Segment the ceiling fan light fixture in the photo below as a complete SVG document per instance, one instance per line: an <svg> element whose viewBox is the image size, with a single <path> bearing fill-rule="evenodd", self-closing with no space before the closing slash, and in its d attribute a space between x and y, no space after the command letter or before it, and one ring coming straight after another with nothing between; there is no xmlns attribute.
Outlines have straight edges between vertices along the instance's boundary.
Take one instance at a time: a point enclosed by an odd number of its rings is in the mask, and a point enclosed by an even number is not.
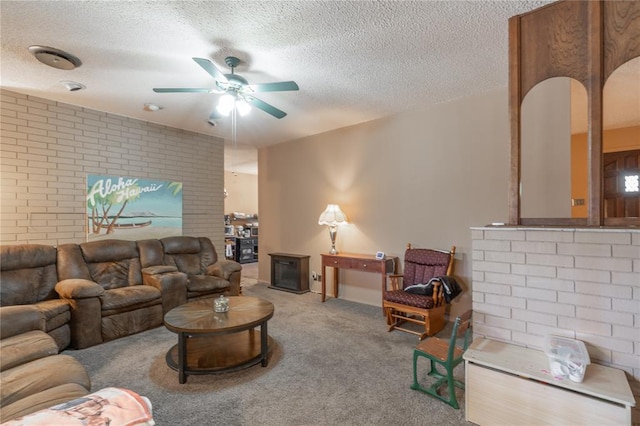
<svg viewBox="0 0 640 426"><path fill-rule="evenodd" d="M244 99L240 99L236 101L235 105L237 109L239 114L243 117L247 115L251 112L251 105L249 105Z"/></svg>
<svg viewBox="0 0 640 426"><path fill-rule="evenodd" d="M229 116L229 115L234 107L235 99L232 95L228 93L220 97L217 108L218 112L219 112L225 116Z"/></svg>

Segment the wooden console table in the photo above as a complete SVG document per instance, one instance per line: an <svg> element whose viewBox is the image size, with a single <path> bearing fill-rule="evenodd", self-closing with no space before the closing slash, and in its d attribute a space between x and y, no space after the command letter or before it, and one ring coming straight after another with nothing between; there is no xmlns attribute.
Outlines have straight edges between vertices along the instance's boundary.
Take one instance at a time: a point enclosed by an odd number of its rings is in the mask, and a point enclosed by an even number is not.
<svg viewBox="0 0 640 426"><path fill-rule="evenodd" d="M339 269L348 269L381 274L381 301L386 285L386 274L390 273L397 274L398 258L388 256L383 259L376 259L374 255L360 254L340 253L338 254L321 254L322 258L322 276L321 280L322 286L322 302L325 302L326 294L326 267L333 267L333 289L334 297L338 299L339 277Z"/></svg>
<svg viewBox="0 0 640 426"><path fill-rule="evenodd" d="M631 407L635 406L635 400L624 372L614 368L596 364L587 365L583 382L577 383L568 379L558 380L551 375L548 357L541 351L478 337L463 355L465 362L465 419L479 425L510 424L532 424L631 425Z"/></svg>

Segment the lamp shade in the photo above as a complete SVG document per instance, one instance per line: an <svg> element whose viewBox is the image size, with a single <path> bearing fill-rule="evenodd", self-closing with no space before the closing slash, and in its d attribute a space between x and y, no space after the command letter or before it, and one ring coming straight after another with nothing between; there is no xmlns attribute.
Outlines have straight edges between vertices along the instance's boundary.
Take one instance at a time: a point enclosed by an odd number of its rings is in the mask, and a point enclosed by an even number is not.
<svg viewBox="0 0 640 426"><path fill-rule="evenodd" d="M318 221L318 225L326 225L333 226L340 225L348 223L348 219L345 213L341 211L339 205L335 204L328 204L326 208L320 215Z"/></svg>

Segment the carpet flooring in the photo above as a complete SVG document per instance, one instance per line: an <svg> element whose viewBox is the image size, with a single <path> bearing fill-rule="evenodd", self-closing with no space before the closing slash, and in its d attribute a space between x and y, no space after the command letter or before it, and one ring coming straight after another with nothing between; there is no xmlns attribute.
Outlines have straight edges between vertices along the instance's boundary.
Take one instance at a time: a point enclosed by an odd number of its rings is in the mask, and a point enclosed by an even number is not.
<svg viewBox="0 0 640 426"><path fill-rule="evenodd" d="M273 342L267 367L257 365L241 371L214 375L189 376L186 384L178 384L177 373L166 365L165 354L177 341L177 336L162 327L82 350L65 350L88 369L94 391L109 386L129 388L149 398L153 405L154 417L158 425L450 425L466 425L464 418L464 391L456 390L461 409L457 410L423 393L409 389L412 379L412 353L417 341L416 336L397 331L389 333L380 308L332 298L322 304L319 294L309 293L299 295L268 288L267 284L251 278L243 278L244 294L269 300L275 305L275 314L268 324L268 330ZM425 361L420 367L419 380L427 385L435 380L426 375L427 365ZM464 366L456 367L456 377L463 380ZM440 335L445 338L450 331L448 326Z"/></svg>

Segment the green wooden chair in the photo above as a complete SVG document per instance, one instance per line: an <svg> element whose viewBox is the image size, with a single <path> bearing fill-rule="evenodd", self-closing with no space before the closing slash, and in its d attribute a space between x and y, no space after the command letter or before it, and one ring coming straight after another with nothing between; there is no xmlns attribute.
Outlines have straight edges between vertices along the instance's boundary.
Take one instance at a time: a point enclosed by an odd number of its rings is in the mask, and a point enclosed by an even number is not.
<svg viewBox="0 0 640 426"><path fill-rule="evenodd" d="M414 350L413 359L413 382L411 389L418 390L433 396L458 409L459 407L455 394L455 386L464 389L464 383L453 378L453 369L463 361L463 355L472 340L471 325L471 309L456 318L450 339L446 340L433 337L421 342ZM430 362L430 371L427 375L436 377L437 381L427 389L418 383L417 364L419 357L426 357ZM437 390L447 384L448 395L443 396ZM437 365L443 366L446 372L442 373L438 370ZM463 337L462 346L457 346L457 340Z"/></svg>

